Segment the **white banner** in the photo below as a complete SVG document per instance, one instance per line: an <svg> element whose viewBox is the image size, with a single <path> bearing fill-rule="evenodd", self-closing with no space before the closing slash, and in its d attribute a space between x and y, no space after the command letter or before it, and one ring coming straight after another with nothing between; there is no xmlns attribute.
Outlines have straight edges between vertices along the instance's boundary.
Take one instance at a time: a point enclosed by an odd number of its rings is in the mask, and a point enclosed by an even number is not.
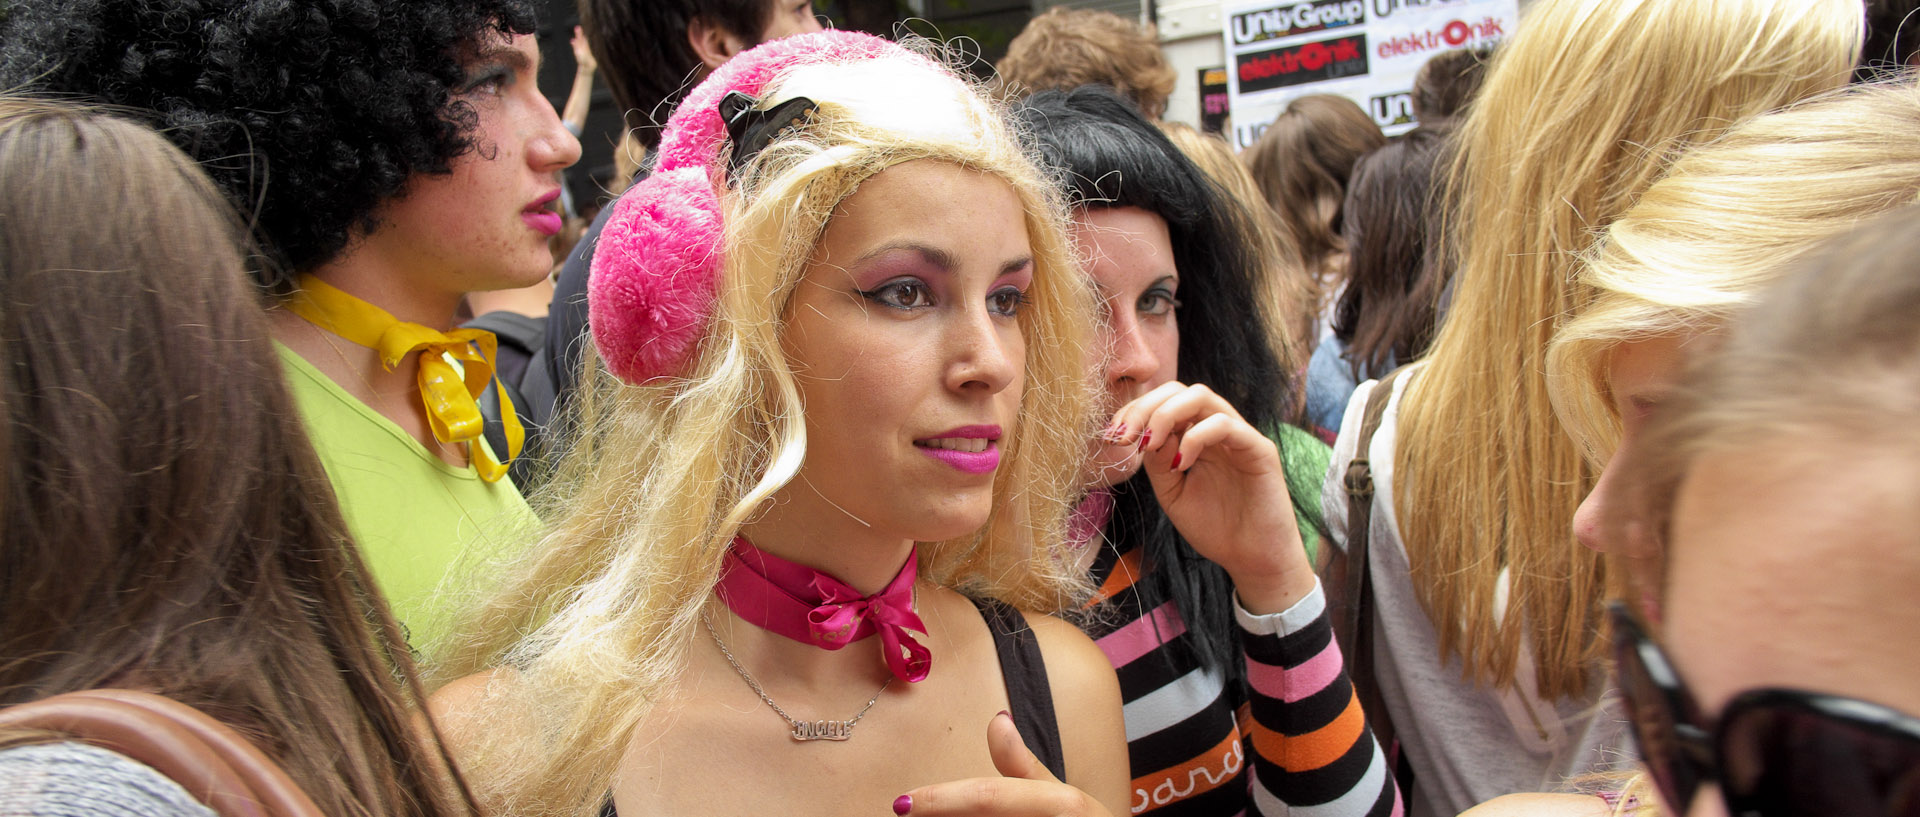
<svg viewBox="0 0 1920 817"><path fill-rule="evenodd" d="M1390 136L1413 128L1410 93L1415 72L1432 56L1448 50L1492 45L1510 34L1518 22L1518 0L1223 0L1223 33L1228 61L1229 103L1232 120L1232 139L1237 149L1249 147L1292 98L1315 92L1346 95L1370 113Z"/></svg>

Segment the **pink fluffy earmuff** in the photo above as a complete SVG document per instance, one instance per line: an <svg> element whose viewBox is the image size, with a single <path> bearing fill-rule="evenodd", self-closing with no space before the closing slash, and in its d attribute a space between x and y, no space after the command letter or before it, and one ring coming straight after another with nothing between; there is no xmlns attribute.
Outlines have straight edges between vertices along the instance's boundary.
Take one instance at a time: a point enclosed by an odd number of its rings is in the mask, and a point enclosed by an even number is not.
<svg viewBox="0 0 1920 817"><path fill-rule="evenodd" d="M892 42L857 32L827 31L768 42L737 55L688 94L669 119L659 147L654 172L620 198L595 247L588 288L590 325L599 353L611 372L630 384L686 375L711 318L722 262L724 227L716 186L725 184L720 158L729 134L719 111L720 101L732 91L759 97L767 84L783 71L805 64L846 62L890 56L915 56Z"/></svg>

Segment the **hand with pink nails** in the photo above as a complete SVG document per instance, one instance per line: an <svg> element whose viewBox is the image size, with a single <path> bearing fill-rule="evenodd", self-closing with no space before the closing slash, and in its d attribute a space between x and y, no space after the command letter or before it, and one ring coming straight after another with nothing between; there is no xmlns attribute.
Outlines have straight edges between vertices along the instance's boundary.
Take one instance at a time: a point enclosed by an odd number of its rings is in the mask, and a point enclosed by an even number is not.
<svg viewBox="0 0 1920 817"><path fill-rule="evenodd" d="M1231 577L1243 608L1256 615L1282 612L1312 591L1316 579L1304 552L1278 449L1268 437L1245 421L1232 405L1205 385L1167 382L1116 411L1107 434L1120 442L1135 442L1142 450L1144 468L1168 518L1196 552L1224 568Z"/></svg>
<svg viewBox="0 0 1920 817"><path fill-rule="evenodd" d="M988 747L995 767L1002 777L965 779L921 787L900 796L893 802L894 815L920 817L1111 817L1115 813L1090 794L1057 780L1023 742L1011 717L1003 711L990 720L987 731Z"/></svg>

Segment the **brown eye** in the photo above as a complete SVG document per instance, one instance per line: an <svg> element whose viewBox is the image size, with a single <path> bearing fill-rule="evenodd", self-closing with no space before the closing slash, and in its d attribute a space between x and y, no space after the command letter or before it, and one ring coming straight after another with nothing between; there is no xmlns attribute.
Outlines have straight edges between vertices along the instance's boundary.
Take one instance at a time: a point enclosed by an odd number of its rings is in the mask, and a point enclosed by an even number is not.
<svg viewBox="0 0 1920 817"><path fill-rule="evenodd" d="M1025 293L1017 288L1013 287L1007 287L996 291L989 298L990 307L995 314L1009 317L1017 315L1020 310L1030 302Z"/></svg>
<svg viewBox="0 0 1920 817"><path fill-rule="evenodd" d="M859 292L861 296L872 302L895 309L909 310L933 306L930 288L924 283L917 280L907 279L889 282L873 290Z"/></svg>

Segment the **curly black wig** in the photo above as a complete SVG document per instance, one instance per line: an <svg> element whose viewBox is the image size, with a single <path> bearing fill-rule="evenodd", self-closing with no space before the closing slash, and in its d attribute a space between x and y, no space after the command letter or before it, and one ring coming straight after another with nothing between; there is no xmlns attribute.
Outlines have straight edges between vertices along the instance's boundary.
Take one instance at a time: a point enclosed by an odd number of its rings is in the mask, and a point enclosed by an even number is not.
<svg viewBox="0 0 1920 817"><path fill-rule="evenodd" d="M202 164L237 210L253 223L265 256L253 262L256 281L271 292L286 292L294 275L339 255L355 229L370 230L377 206L401 193L415 173L449 173L451 160L472 148L473 112L450 99L463 82L461 53L488 34L532 33L536 20L527 0L13 0L0 30L0 86L129 107Z"/></svg>
<svg viewBox="0 0 1920 817"><path fill-rule="evenodd" d="M1275 356L1267 338L1275 325L1259 293L1264 268L1250 247L1236 237L1230 226L1234 207L1246 206L1217 186L1127 100L1103 86L1084 86L1069 91L1047 90L1029 97L1014 112L1038 161L1060 176L1073 205L1088 208L1135 207L1160 216L1167 224L1180 284L1178 371L1182 383L1203 383L1227 400L1253 426L1271 434L1282 421L1282 406L1290 405L1294 383ZM1117 553L1143 546L1143 584L1154 601L1173 600L1185 621L1202 664L1236 681L1244 676L1231 610L1231 584L1224 570L1199 555L1179 535L1162 510L1144 470L1116 489L1113 515L1104 534ZM1311 520L1318 516L1318 496L1293 498Z"/></svg>

